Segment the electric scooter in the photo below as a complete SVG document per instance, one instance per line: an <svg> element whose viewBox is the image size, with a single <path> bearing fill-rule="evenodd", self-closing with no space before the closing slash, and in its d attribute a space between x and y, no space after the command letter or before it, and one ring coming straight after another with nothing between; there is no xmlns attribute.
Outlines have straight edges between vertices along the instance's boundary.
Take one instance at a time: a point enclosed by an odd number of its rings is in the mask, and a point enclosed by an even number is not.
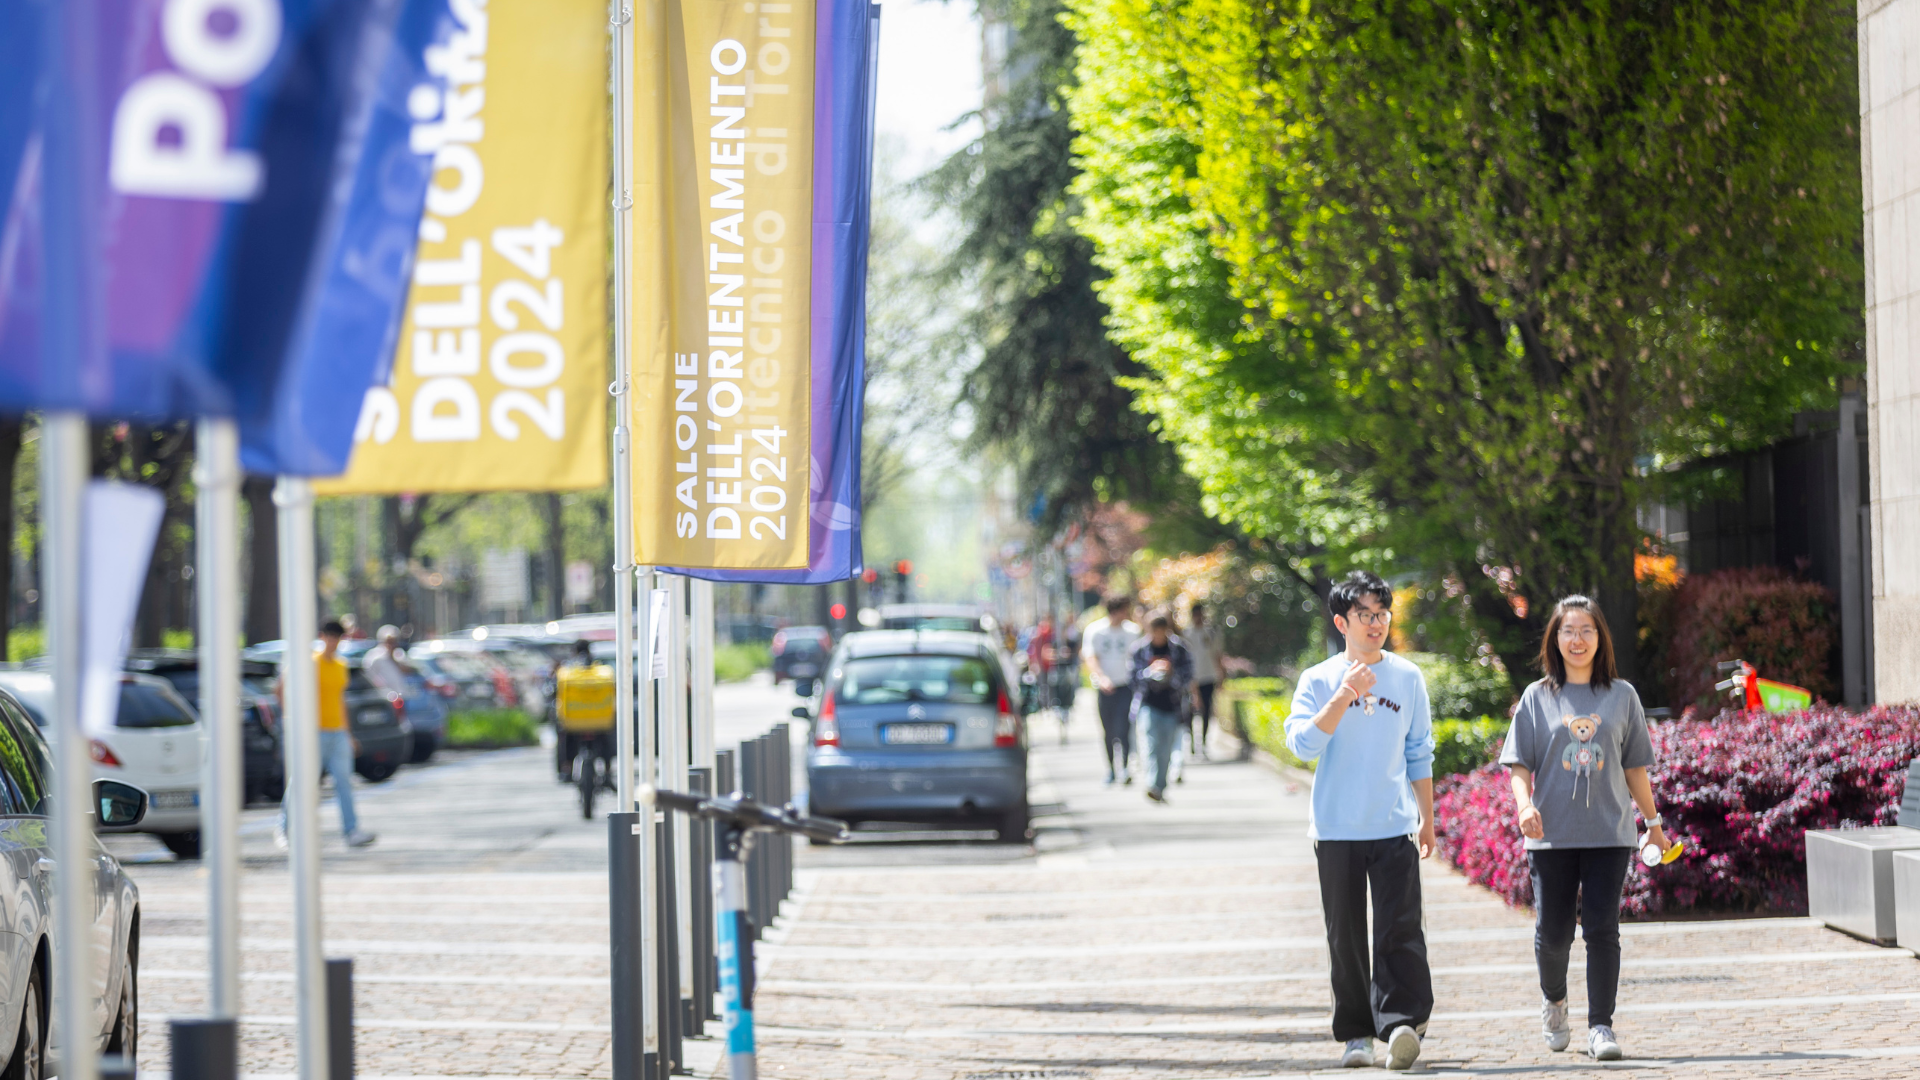
<svg viewBox="0 0 1920 1080"><path fill-rule="evenodd" d="M746 881L743 862L756 831L780 832L831 843L843 841L851 834L843 821L802 816L791 806L775 807L760 803L741 793L725 796L702 796L643 786L639 792L640 803L711 820L719 824L716 855L712 870L717 953L730 1080L757 1080L757 1065L752 1010L754 982L753 931L747 912Z"/></svg>

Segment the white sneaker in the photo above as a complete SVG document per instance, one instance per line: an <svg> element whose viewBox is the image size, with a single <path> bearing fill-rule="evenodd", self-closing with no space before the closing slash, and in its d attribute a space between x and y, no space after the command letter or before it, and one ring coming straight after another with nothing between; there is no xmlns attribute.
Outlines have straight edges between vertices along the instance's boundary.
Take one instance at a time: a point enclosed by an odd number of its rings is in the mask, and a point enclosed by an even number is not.
<svg viewBox="0 0 1920 1080"><path fill-rule="evenodd" d="M1542 1010L1543 1033L1548 1049L1555 1052L1564 1051L1569 1047L1571 1036L1567 1003L1564 999L1558 1002L1543 1001Z"/></svg>
<svg viewBox="0 0 1920 1080"><path fill-rule="evenodd" d="M377 840L377 835L363 830L356 830L345 837L346 842L349 847L359 848L369 846Z"/></svg>
<svg viewBox="0 0 1920 1080"><path fill-rule="evenodd" d="M1597 1026L1590 1029L1590 1042L1589 1053L1595 1061L1616 1061L1622 1059L1622 1050L1609 1026Z"/></svg>
<svg viewBox="0 0 1920 1080"><path fill-rule="evenodd" d="M1411 1026L1401 1025L1392 1031L1388 1040L1389 1059L1386 1067L1390 1070L1408 1070L1419 1057L1421 1047L1420 1038Z"/></svg>
<svg viewBox="0 0 1920 1080"><path fill-rule="evenodd" d="M1363 1068L1372 1067L1375 1063L1375 1056L1372 1047L1373 1040L1369 1038L1347 1040L1340 1064L1342 1068Z"/></svg>
<svg viewBox="0 0 1920 1080"><path fill-rule="evenodd" d="M281 851L285 851L290 847L286 830L282 827L276 826L273 833L273 841L275 848Z"/></svg>

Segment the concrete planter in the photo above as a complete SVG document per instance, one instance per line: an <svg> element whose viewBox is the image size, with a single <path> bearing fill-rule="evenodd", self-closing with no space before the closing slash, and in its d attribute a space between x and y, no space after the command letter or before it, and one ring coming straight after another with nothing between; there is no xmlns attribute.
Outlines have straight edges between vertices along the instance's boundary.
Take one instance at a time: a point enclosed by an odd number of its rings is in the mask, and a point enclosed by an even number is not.
<svg viewBox="0 0 1920 1080"><path fill-rule="evenodd" d="M1806 834L1809 914L1832 928L1882 944L1893 944L1897 939L1893 859L1895 852L1920 849L1920 829L1895 826L1844 830L1809 830Z"/></svg>
<svg viewBox="0 0 1920 1080"><path fill-rule="evenodd" d="M1891 862L1894 890L1896 938L1906 948L1920 954L1920 850L1894 852Z"/></svg>

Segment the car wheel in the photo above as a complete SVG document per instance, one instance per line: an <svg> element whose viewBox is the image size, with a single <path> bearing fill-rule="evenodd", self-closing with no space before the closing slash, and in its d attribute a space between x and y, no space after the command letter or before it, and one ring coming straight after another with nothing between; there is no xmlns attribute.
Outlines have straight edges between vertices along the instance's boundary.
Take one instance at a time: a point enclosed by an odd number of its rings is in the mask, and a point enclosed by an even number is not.
<svg viewBox="0 0 1920 1080"><path fill-rule="evenodd" d="M132 959L134 943L130 943L128 960L124 966L122 975L123 985L118 1008L105 1053L111 1055L120 1055L130 1062L135 1061L138 1025L138 999L136 974Z"/></svg>
<svg viewBox="0 0 1920 1080"><path fill-rule="evenodd" d="M196 860L202 858L202 841L200 832L197 830L189 832L164 834L158 834L159 839L179 860Z"/></svg>
<svg viewBox="0 0 1920 1080"><path fill-rule="evenodd" d="M1027 842L1030 825L1030 807L1023 805L1003 816L997 825L998 843L1023 844Z"/></svg>
<svg viewBox="0 0 1920 1080"><path fill-rule="evenodd" d="M369 762L363 765L357 763L354 770L369 782L378 783L390 779L397 771L397 765L384 762Z"/></svg>
<svg viewBox="0 0 1920 1080"><path fill-rule="evenodd" d="M435 736L415 731L410 764L423 764L428 762L437 749L437 742Z"/></svg>
<svg viewBox="0 0 1920 1080"><path fill-rule="evenodd" d="M13 1054L0 1076L0 1080L43 1080L45 1073L45 1046L46 1020L43 1007L44 995L43 977L36 964L29 980L24 997L22 1019Z"/></svg>

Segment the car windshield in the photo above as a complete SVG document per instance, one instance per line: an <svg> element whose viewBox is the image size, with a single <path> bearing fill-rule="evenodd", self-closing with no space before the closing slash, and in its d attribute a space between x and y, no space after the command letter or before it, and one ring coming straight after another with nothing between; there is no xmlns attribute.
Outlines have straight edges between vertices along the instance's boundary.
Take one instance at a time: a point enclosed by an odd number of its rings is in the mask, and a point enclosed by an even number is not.
<svg viewBox="0 0 1920 1080"><path fill-rule="evenodd" d="M119 706L115 724L119 728L142 729L187 726L195 724L195 717L179 697L160 687L145 683L122 682Z"/></svg>
<svg viewBox="0 0 1920 1080"><path fill-rule="evenodd" d="M978 704L992 700L996 691L992 667L981 657L918 654L910 655L862 657L843 663L835 699L842 705L881 704L908 701Z"/></svg>
<svg viewBox="0 0 1920 1080"><path fill-rule="evenodd" d="M481 655L470 653L441 652L430 654L433 661L446 675L455 678L491 678L493 667L492 663Z"/></svg>

